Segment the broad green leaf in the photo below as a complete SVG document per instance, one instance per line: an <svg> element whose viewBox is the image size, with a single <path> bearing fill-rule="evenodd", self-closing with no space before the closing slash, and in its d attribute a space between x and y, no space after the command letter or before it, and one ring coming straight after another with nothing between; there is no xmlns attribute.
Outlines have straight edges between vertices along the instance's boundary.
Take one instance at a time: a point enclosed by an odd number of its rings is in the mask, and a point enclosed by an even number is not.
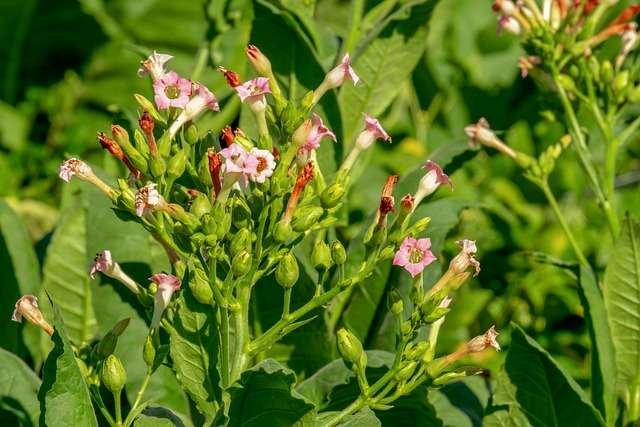
<svg viewBox="0 0 640 427"><path fill-rule="evenodd" d="M356 413L345 417L342 422L337 426L341 427L378 427L382 425L380 421L372 410L366 407Z"/></svg>
<svg viewBox="0 0 640 427"><path fill-rule="evenodd" d="M615 352L617 368L617 386L620 393L624 392L630 384L640 378L640 304L640 225L636 219L627 214L623 222L621 232L604 275L604 295Z"/></svg>
<svg viewBox="0 0 640 427"><path fill-rule="evenodd" d="M213 418L218 408L216 401L219 397L218 384L219 380L216 367L218 348L218 335L212 308L196 301L190 293L184 289L177 301L177 307L170 335L170 352L173 365L178 381L197 406L200 412L209 420Z"/></svg>
<svg viewBox="0 0 640 427"><path fill-rule="evenodd" d="M314 406L292 389L295 379L295 373L272 359L266 359L243 373L239 381L230 388L231 403L229 409L229 427L275 426L288 427L300 423L307 414L314 410Z"/></svg>
<svg viewBox="0 0 640 427"><path fill-rule="evenodd" d="M37 394L41 384L40 378L19 358L15 355L3 349L0 349L0 423L7 425L14 423L27 426L31 425L35 426L38 422L40 407Z"/></svg>
<svg viewBox="0 0 640 427"><path fill-rule="evenodd" d="M57 307L64 322L69 339L76 345L87 343L95 334L98 329L92 304L92 296L88 271L91 255L87 254L87 226L85 212L83 208L81 192L73 189L78 189L75 182L68 187L62 215L53 235L51 242L47 249L43 270L43 288Z"/></svg>
<svg viewBox="0 0 640 427"><path fill-rule="evenodd" d="M607 421L607 425L614 425L616 416L616 388L614 382L609 380L616 377L616 357L609 322L609 318L602 292L597 282L596 277L590 266L581 266L579 270L579 285L578 289L586 320L592 345L591 354L591 395L592 401Z"/></svg>
<svg viewBox="0 0 640 427"><path fill-rule="evenodd" d="M447 384L441 388L437 389L430 389L428 395L429 401L435 409L437 417L443 421L444 425L460 427L472 427L482 425L482 420L490 395L488 384L485 379L478 377L470 377L463 380Z"/></svg>
<svg viewBox="0 0 640 427"><path fill-rule="evenodd" d="M161 407L148 407L134 420L133 427L184 427L183 421L169 409Z"/></svg>
<svg viewBox="0 0 640 427"><path fill-rule="evenodd" d="M483 419L481 424L485 427L526 427L530 426L526 418L518 408L512 407L506 409L499 409L487 414Z"/></svg>
<svg viewBox="0 0 640 427"><path fill-rule="evenodd" d="M355 53L353 67L362 81L359 85L354 86L348 82L342 88L339 96L344 126L344 143L350 145L363 122L363 113L367 113L375 117L383 112L398 93L398 88L408 78L423 54L426 44L428 22L436 1L426 1L414 6L410 3L402 6L404 10L397 13L371 43L367 44L362 52Z"/></svg>
<svg viewBox="0 0 640 427"><path fill-rule="evenodd" d="M25 226L21 219L5 201L0 199L0 269L3 273L3 283L0 289L0 319L10 319L17 299L21 296L27 294L38 294L40 285L39 264ZM0 346L15 353L19 352L21 339L20 334L21 329L18 323L6 321L0 329Z"/></svg>
<svg viewBox="0 0 640 427"><path fill-rule="evenodd" d="M43 380L39 395L41 413L40 418L40 424L49 427L88 426L86 427L98 426L91 400L89 390L74 354L71 342L67 335L63 319L56 305L53 306L55 332L52 337L54 345L53 349L48 356L43 369Z"/></svg>
<svg viewBox="0 0 640 427"><path fill-rule="evenodd" d="M514 323L510 346L505 362L503 378L499 388L494 396L494 404L518 407L532 427L564 426L573 425L584 427L604 425L602 418L578 384L552 359L550 355Z"/></svg>

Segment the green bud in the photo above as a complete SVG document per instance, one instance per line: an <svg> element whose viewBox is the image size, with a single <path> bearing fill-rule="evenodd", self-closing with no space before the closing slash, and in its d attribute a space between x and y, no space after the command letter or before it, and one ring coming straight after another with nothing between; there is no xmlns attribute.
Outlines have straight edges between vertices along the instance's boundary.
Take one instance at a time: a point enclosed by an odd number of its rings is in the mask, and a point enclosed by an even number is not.
<svg viewBox="0 0 640 427"><path fill-rule="evenodd" d="M145 137L139 129L134 129L134 139L135 147L144 157L148 159L150 155L149 147Z"/></svg>
<svg viewBox="0 0 640 427"><path fill-rule="evenodd" d="M411 360L420 360L423 355L429 348L430 346L428 342L426 341L420 341L413 347L407 351L406 352L406 357Z"/></svg>
<svg viewBox="0 0 640 427"><path fill-rule="evenodd" d="M184 173L186 166L187 160L187 156L184 150L180 150L168 161L167 168L167 174L170 179L176 179L180 177Z"/></svg>
<svg viewBox="0 0 640 427"><path fill-rule="evenodd" d="M597 58L593 55L589 57L588 64L590 70L593 78L593 80L598 81L600 78L600 65Z"/></svg>
<svg viewBox="0 0 640 427"><path fill-rule="evenodd" d="M574 79L579 77L580 75L580 71L578 67L574 64L572 64L569 68L569 75Z"/></svg>
<svg viewBox="0 0 640 427"><path fill-rule="evenodd" d="M411 361L397 372L394 377L395 381L400 382L404 382L408 380L413 374L417 366L417 364L415 361Z"/></svg>
<svg viewBox="0 0 640 427"><path fill-rule="evenodd" d="M347 256L346 251L344 247L340 241L337 240L332 243L331 248L331 257L333 261L336 265L343 265L346 261Z"/></svg>
<svg viewBox="0 0 640 427"><path fill-rule="evenodd" d="M146 173L148 169L147 161L143 155L131 144L128 133L125 129L118 125L112 125L111 129L113 137L120 146L133 165L142 172Z"/></svg>
<svg viewBox="0 0 640 427"><path fill-rule="evenodd" d="M105 358L114 352L116 347L119 336L122 334L129 324L130 320L129 318L120 321L102 338L97 347L97 351L100 358Z"/></svg>
<svg viewBox="0 0 640 427"><path fill-rule="evenodd" d="M460 371L454 371L445 373L436 378L433 382L433 385L438 386L446 384L450 382L458 380L474 375L481 373L483 371L480 369L467 369Z"/></svg>
<svg viewBox="0 0 640 427"><path fill-rule="evenodd" d="M309 111L309 109L313 106L313 102L314 92L312 91L308 91L302 99L301 101L301 105L305 110Z"/></svg>
<svg viewBox="0 0 640 427"><path fill-rule="evenodd" d="M197 269L193 269L191 275L191 279L189 282L189 288L192 294L197 301L203 304L211 304L213 300L213 293L206 276L203 271Z"/></svg>
<svg viewBox="0 0 640 427"><path fill-rule="evenodd" d="M251 255L247 250L243 250L234 257L232 261L232 272L235 277L241 277L248 273L251 267L252 259Z"/></svg>
<svg viewBox="0 0 640 427"><path fill-rule="evenodd" d="M619 93L623 92L627 87L629 83L629 70L625 70L618 73L613 80L612 85L614 92Z"/></svg>
<svg viewBox="0 0 640 427"><path fill-rule="evenodd" d="M185 125L184 132L184 137L187 143L191 144L192 145L198 142L198 130L196 124L192 122L190 122Z"/></svg>
<svg viewBox="0 0 640 427"><path fill-rule="evenodd" d="M396 301L391 305L391 311L394 315L398 316L402 314L404 310L404 307L402 299L400 299Z"/></svg>
<svg viewBox="0 0 640 427"><path fill-rule="evenodd" d="M205 154L199 162L197 166L197 170L198 176L201 182L210 189L213 185L209 169L208 156Z"/></svg>
<svg viewBox="0 0 640 427"><path fill-rule="evenodd" d="M441 318L447 314L450 310L449 308L441 307L437 307L431 313L423 315L423 321L428 324L429 324L433 323Z"/></svg>
<svg viewBox="0 0 640 427"><path fill-rule="evenodd" d="M246 228L240 228L236 233L231 241L229 248L230 253L232 257L235 257L239 252L243 251L247 251L251 249L251 232Z"/></svg>
<svg viewBox="0 0 640 427"><path fill-rule="evenodd" d="M411 235L416 235L420 234L425 230L426 230L432 218L428 217L424 217L415 222L412 226L408 229L406 234Z"/></svg>
<svg viewBox="0 0 640 427"><path fill-rule="evenodd" d="M155 347L153 343L152 339L149 334L146 338L143 348L143 359L148 368L152 368L154 364L156 353Z"/></svg>
<svg viewBox="0 0 640 427"><path fill-rule="evenodd" d="M235 198L233 202L232 216L232 222L238 229L249 227L252 221L251 215L252 217L251 211L249 207L244 200L239 198Z"/></svg>
<svg viewBox="0 0 640 427"><path fill-rule="evenodd" d="M566 91L571 93L575 93L576 91L576 86L574 81L572 78L565 74L560 74L558 77L558 82L561 87Z"/></svg>
<svg viewBox="0 0 640 427"><path fill-rule="evenodd" d="M202 225L205 234L209 235L213 234L214 235L216 234L217 226L217 222L214 218L214 216L210 213L204 213L200 218Z"/></svg>
<svg viewBox="0 0 640 427"><path fill-rule="evenodd" d="M152 118L157 122L164 124L166 124L166 120L156 109L154 104L149 100L143 96L139 94L133 94L136 100L140 106L143 111L147 111Z"/></svg>
<svg viewBox="0 0 640 427"><path fill-rule="evenodd" d="M395 246L393 245L389 245L382 249L382 250L378 256L378 262L393 258L395 254Z"/></svg>
<svg viewBox="0 0 640 427"><path fill-rule="evenodd" d="M162 157L168 157L171 151L171 139L168 131L167 130L160 138L157 142L158 151Z"/></svg>
<svg viewBox="0 0 640 427"><path fill-rule="evenodd" d="M200 219L203 215L211 213L212 207L208 196L204 194L199 194L193 201L190 207L189 211L193 214Z"/></svg>
<svg viewBox="0 0 640 427"><path fill-rule="evenodd" d="M124 367L119 359L114 354L110 354L104 362L101 371L101 379L102 383L107 389L113 393L118 393L123 389L126 382L126 372Z"/></svg>
<svg viewBox="0 0 640 427"><path fill-rule="evenodd" d="M610 61L606 60L604 60L601 64L600 73L602 80L605 84L608 84L612 82L613 78L613 67Z"/></svg>
<svg viewBox="0 0 640 427"><path fill-rule="evenodd" d="M280 220L276 225L274 229L273 235L276 240L281 243L287 242L292 237L293 231L290 223L283 220Z"/></svg>
<svg viewBox="0 0 640 427"><path fill-rule="evenodd" d="M155 178L159 178L163 176L165 174L166 170L166 165L165 161L162 157L158 156L158 157L150 159L150 169L151 173Z"/></svg>
<svg viewBox="0 0 640 427"><path fill-rule="evenodd" d="M636 103L640 102L640 85L636 86L631 89L628 95L628 100L632 103Z"/></svg>
<svg viewBox="0 0 640 427"><path fill-rule="evenodd" d="M323 208L318 206L304 206L304 207L297 209L292 222L292 227L294 231L303 232L309 230L312 226L316 224L322 216L324 212Z"/></svg>
<svg viewBox="0 0 640 427"><path fill-rule="evenodd" d="M311 260L314 267L318 270L326 270L330 268L332 263L331 251L328 245L322 240L314 245L311 256Z"/></svg>
<svg viewBox="0 0 640 427"><path fill-rule="evenodd" d="M280 260L276 268L275 277L278 284L284 288L292 288L298 280L299 276L299 266L296 257L291 252L287 252Z"/></svg>
<svg viewBox="0 0 640 427"><path fill-rule="evenodd" d="M356 364L360 363L364 353L362 345L356 336L347 330L343 328L337 332L337 343L338 349L342 357L346 362Z"/></svg>
<svg viewBox="0 0 640 427"><path fill-rule="evenodd" d="M401 325L401 333L404 335L406 335L410 333L412 329L411 322L409 321L404 321Z"/></svg>
<svg viewBox="0 0 640 427"><path fill-rule="evenodd" d="M135 209L135 194L131 188L128 185L127 181L121 178L119 178L117 182L120 189L119 200L122 206L131 210Z"/></svg>
<svg viewBox="0 0 640 427"><path fill-rule="evenodd" d="M335 207L343 198L346 192L344 186L338 183L335 183L326 188L321 194L320 199L322 205L325 209L329 209Z"/></svg>

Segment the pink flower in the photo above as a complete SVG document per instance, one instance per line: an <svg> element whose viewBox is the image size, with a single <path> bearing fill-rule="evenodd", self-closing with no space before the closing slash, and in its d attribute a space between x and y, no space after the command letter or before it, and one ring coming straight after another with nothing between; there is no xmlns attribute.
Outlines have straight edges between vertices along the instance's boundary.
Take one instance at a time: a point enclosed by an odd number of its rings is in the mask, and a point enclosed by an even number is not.
<svg viewBox="0 0 640 427"><path fill-rule="evenodd" d="M406 237L396 254L393 260L393 264L404 268L410 273L412 277L415 277L423 271L423 269L437 259L430 250L431 242L429 238L416 239L411 237Z"/></svg>
<svg viewBox="0 0 640 427"><path fill-rule="evenodd" d="M161 78L153 82L153 85L155 97L155 102L159 109L168 109L169 107L184 108L189 101L189 98L191 94L192 85L190 80L180 77L175 71L170 71Z"/></svg>
<svg viewBox="0 0 640 427"><path fill-rule="evenodd" d="M343 56L341 63L339 64L333 69L328 73L325 79L329 86L333 88L338 87L343 84L345 80L349 79L349 80L353 81L354 85L358 84L360 80L358 76L355 72L351 66L349 53L348 53Z"/></svg>
<svg viewBox="0 0 640 427"><path fill-rule="evenodd" d="M252 148L250 155L254 157L257 161L255 172L251 173L250 176L251 181L262 183L273 174L276 164L273 154L270 151L256 148Z"/></svg>
<svg viewBox="0 0 640 427"><path fill-rule="evenodd" d="M111 253L109 250L105 250L96 255L96 256L90 270L90 277L95 280L95 274L98 272L102 272L108 275L114 271L116 263L113 261Z"/></svg>
<svg viewBox="0 0 640 427"><path fill-rule="evenodd" d="M503 30L511 34L518 35L522 32L521 24L514 18L509 16L501 15L498 20L498 34Z"/></svg>
<svg viewBox="0 0 640 427"><path fill-rule="evenodd" d="M312 117L312 127L306 139L306 141L302 148L309 151L319 148L321 139L325 137L331 138L334 141L336 141L336 136L329 128L325 126L320 116L313 112Z"/></svg>
<svg viewBox="0 0 640 427"><path fill-rule="evenodd" d="M246 186L250 178L258 173L257 169L260 162L256 157L247 152L238 144L235 143L220 151L220 155L225 159L223 167L225 180L231 180L226 183L227 188L230 183L235 183L239 178L241 186Z"/></svg>
<svg viewBox="0 0 640 427"><path fill-rule="evenodd" d="M147 74L151 75L153 81L155 82L161 79L165 76L165 70L164 66L166 62L173 58L173 56L166 54L160 54L154 51L147 59L140 62L140 66L138 70L138 75L141 77Z"/></svg>
<svg viewBox="0 0 640 427"><path fill-rule="evenodd" d="M235 87L234 87L242 102L248 101L250 103L264 99L264 97L267 93L271 93L269 86L269 79L265 77L258 77Z"/></svg>
<svg viewBox="0 0 640 427"><path fill-rule="evenodd" d="M68 183L73 176L78 175L81 179L94 174L91 169L86 163L76 158L70 158L62 163L59 169L59 177L64 181Z"/></svg>
<svg viewBox="0 0 640 427"><path fill-rule="evenodd" d="M196 118L200 114L206 110L219 111L219 104L214 94L210 90L200 83L196 82L194 85L193 95L189 101L185 105L183 110L171 125L169 129L169 133L171 138L175 136L180 128L187 122Z"/></svg>
<svg viewBox="0 0 640 427"><path fill-rule="evenodd" d="M31 323L39 327L49 335L52 335L54 330L52 326L45 320L38 306L38 299L33 295L25 295L17 300L11 319L16 322L21 322L24 317Z"/></svg>
<svg viewBox="0 0 640 427"><path fill-rule="evenodd" d="M173 294L181 288L181 281L178 277L164 273L156 273L148 279L157 285L157 289L154 300L154 310L151 325L152 330L159 325L163 313L170 302Z"/></svg>
<svg viewBox="0 0 640 427"><path fill-rule="evenodd" d="M452 190L453 186L449 178L438 164L430 160L427 160L423 167L427 172L420 181L414 197L414 206L418 206L424 198L430 195L438 189L441 184L448 184Z"/></svg>
<svg viewBox="0 0 640 427"><path fill-rule="evenodd" d="M480 263L475 257L477 250L475 241L464 239L456 242L461 248L461 252L451 260L449 268L456 274L464 273L469 267L473 267L475 272L474 276L478 275L480 271Z"/></svg>
<svg viewBox="0 0 640 427"><path fill-rule="evenodd" d="M383 128L378 120L372 117L365 113L365 129L373 134L377 138L382 139L388 142L391 138Z"/></svg>
<svg viewBox="0 0 640 427"><path fill-rule="evenodd" d="M153 212L158 207L163 205L164 201L162 197L156 189L157 184L153 183L149 183L136 191L135 199L136 215L140 217L150 212Z"/></svg>

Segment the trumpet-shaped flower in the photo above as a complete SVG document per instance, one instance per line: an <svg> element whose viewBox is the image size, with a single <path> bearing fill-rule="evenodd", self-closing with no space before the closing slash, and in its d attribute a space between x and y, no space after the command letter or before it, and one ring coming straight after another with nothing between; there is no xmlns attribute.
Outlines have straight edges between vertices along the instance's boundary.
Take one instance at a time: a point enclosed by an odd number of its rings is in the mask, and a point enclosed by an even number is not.
<svg viewBox="0 0 640 427"><path fill-rule="evenodd" d="M135 294L139 294L140 289L137 283L121 269L120 265L113 260L111 252L108 250L104 250L96 255L96 256L90 270L90 276L93 280L97 272L101 272L107 276L115 279L121 282Z"/></svg>
<svg viewBox="0 0 640 427"><path fill-rule="evenodd" d="M138 70L138 75L141 77L147 74L151 75L153 81L155 82L161 79L166 75L164 64L174 57L170 55L158 53L154 51L147 59L140 62L140 66Z"/></svg>
<svg viewBox="0 0 640 427"><path fill-rule="evenodd" d="M249 154L258 161L255 168L255 172L250 173L249 178L250 176L251 181L262 183L273 174L276 164L273 154L269 151L264 149L252 148Z"/></svg>
<svg viewBox="0 0 640 427"><path fill-rule="evenodd" d="M180 108L184 108L189 101L189 98L191 94L192 84L190 80L180 77L175 71L170 71L161 78L153 82L154 96L155 102L159 109L167 109L171 107Z"/></svg>
<svg viewBox="0 0 640 427"><path fill-rule="evenodd" d="M153 183L149 183L138 190L135 196L135 201L136 215L140 217L150 212L152 212L158 207L164 204L164 200L156 188L157 184Z"/></svg>
<svg viewBox="0 0 640 427"><path fill-rule="evenodd" d="M423 269L437 259L430 250L431 242L429 238L416 239L411 237L406 237L394 257L393 264L404 268L410 273L412 277L415 277L423 271Z"/></svg>
<svg viewBox="0 0 640 427"><path fill-rule="evenodd" d="M150 277L150 280L157 285L157 290L154 299L154 310L151 325L151 329L155 328L159 325L162 315L169 304L174 293L180 289L181 285L181 281L178 277L164 273L157 273Z"/></svg>
<svg viewBox="0 0 640 427"><path fill-rule="evenodd" d="M21 322L23 318L45 331L48 335L52 335L54 330L52 326L45 320L38 306L38 299L33 295L25 295L17 300L11 319L16 322Z"/></svg>
<svg viewBox="0 0 640 427"><path fill-rule="evenodd" d="M307 136L306 141L302 148L308 151L314 150L319 148L322 138L328 137L334 141L336 141L336 136L329 128L325 126L320 116L313 112L312 117L312 126L310 131Z"/></svg>

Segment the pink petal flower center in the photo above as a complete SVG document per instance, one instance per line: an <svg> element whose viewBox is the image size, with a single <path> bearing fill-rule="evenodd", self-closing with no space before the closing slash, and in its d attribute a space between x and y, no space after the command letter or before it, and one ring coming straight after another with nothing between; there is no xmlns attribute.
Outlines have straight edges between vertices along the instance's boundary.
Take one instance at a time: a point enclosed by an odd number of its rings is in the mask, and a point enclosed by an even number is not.
<svg viewBox="0 0 640 427"><path fill-rule="evenodd" d="M409 255L409 258L410 262L416 264L422 262L424 255L423 251L413 248L415 249L412 249Z"/></svg>
<svg viewBox="0 0 640 427"><path fill-rule="evenodd" d="M256 169L257 173L260 173L266 169L268 165L267 160L263 157L257 157L258 165L257 163Z"/></svg>
<svg viewBox="0 0 640 427"><path fill-rule="evenodd" d="M180 90L178 86L176 85L167 85L164 90L164 91L166 95L169 99L176 99L178 98L180 94Z"/></svg>

